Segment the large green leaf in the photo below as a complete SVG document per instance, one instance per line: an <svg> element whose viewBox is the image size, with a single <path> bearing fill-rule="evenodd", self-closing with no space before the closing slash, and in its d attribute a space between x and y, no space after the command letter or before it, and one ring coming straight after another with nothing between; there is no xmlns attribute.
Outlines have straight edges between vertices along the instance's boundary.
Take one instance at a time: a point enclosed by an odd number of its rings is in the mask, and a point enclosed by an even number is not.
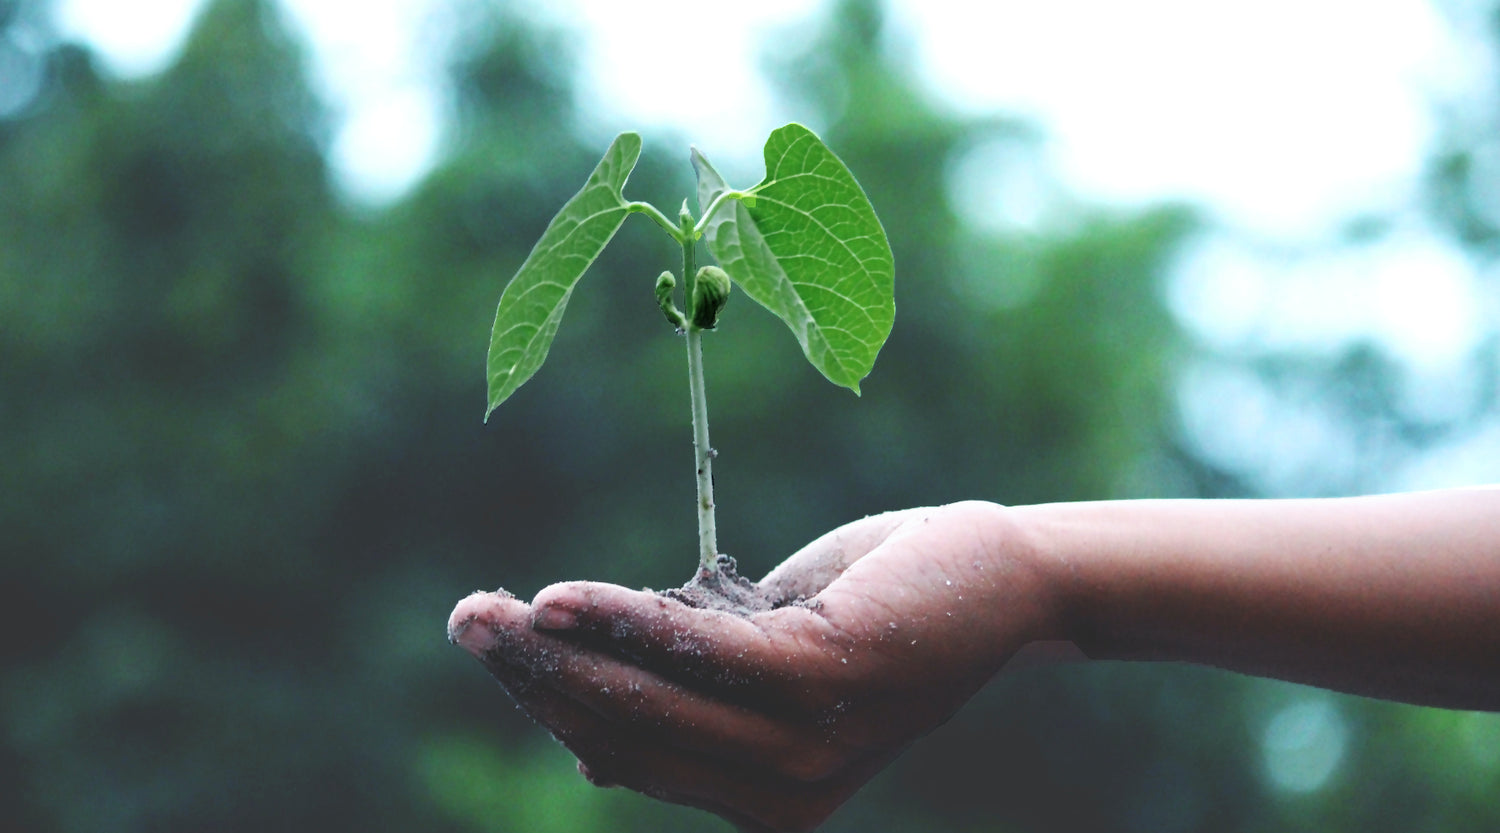
<svg viewBox="0 0 1500 833"><path fill-rule="evenodd" d="M764 148L766 176L749 197L722 205L705 226L706 243L719 264L746 293L784 321L796 336L810 362L831 381L859 393L859 382L868 374L894 323L894 263L887 238L870 202L845 165L807 127L791 123L771 133ZM729 188L707 160L695 150L692 157L698 177L699 208L706 211L715 196Z"/></svg>
<svg viewBox="0 0 1500 833"><path fill-rule="evenodd" d="M487 421L489 414L540 368L547 355L573 288L622 224L630 212L621 192L641 152L641 139L636 133L622 133L614 140L585 185L558 212L502 294L493 327L487 362L488 396Z"/></svg>

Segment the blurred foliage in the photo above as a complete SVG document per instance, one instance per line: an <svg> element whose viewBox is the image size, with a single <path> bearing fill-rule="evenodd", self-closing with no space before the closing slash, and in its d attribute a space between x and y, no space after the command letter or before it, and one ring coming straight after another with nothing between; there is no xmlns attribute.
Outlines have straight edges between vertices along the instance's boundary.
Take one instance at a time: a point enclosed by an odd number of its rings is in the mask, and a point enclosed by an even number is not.
<svg viewBox="0 0 1500 833"><path fill-rule="evenodd" d="M652 284L673 246L644 220L630 222L584 280L545 371L483 427L483 350L499 289L601 151L576 136L565 34L533 31L499 8L471 28L452 64L459 140L439 169L401 203L373 212L347 209L331 189L324 159L329 118L307 86L303 51L267 0L217 0L206 8L177 63L161 75L128 83L103 77L86 48L58 43L14 52L37 91L0 115L0 651L0 801L11 829L30 831L317 830L542 831L727 829L700 813L589 786L467 657L443 643L442 625L453 603L477 585L502 583L524 597L554 579L581 577L660 587L685 580L695 563L688 410L681 350L652 309ZM824 530L869 512L973 497L1010 502L1243 491L1183 449L1170 405L1175 370L1192 351L1163 305L1161 280L1178 244L1199 222L1185 207L1079 211L1065 224L1030 233L985 231L954 213L945 180L956 157L977 141L1033 142L1023 124L954 116L932 102L888 49L879 5L853 0L828 11L801 49L771 67L785 92L861 180L886 224L897 259L898 324L859 400L821 380L774 318L741 304L706 346L719 461L720 542L757 573ZM1500 726L1493 717L1398 707L1196 669L1102 665L1034 673L992 685L946 729L920 744L828 824L828 830L1495 830ZM651 140L628 192L664 204L692 190L683 142ZM42 23L42 4L0 1L0 43ZM1455 188L1469 187L1458 154L1438 167Z"/></svg>

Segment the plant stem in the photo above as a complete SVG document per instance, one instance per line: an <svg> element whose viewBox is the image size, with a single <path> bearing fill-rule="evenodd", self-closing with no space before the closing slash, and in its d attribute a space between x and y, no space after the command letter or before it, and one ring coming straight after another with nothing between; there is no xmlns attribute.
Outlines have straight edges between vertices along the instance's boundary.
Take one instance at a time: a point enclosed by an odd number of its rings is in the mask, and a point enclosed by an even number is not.
<svg viewBox="0 0 1500 833"><path fill-rule="evenodd" d="M711 575L717 572L717 552L712 469L712 463L715 453L709 443L709 437L702 355L702 331L690 325L686 334L693 415L694 448L696 461L700 558L700 573Z"/></svg>
<svg viewBox="0 0 1500 833"><path fill-rule="evenodd" d="M629 213L644 213L665 230L673 239L681 241L683 237L683 230L672 223L670 219L658 209L649 203L639 201L635 201L627 204L626 208Z"/></svg>
<svg viewBox="0 0 1500 833"><path fill-rule="evenodd" d="M712 463L715 453L710 444L702 350L702 331L690 322L686 328L685 339L687 345L696 471L700 558L699 577L705 578L717 576L717 550L713 490ZM692 219L684 207L681 218L685 298L691 303L693 284L696 278L695 245L692 230Z"/></svg>
<svg viewBox="0 0 1500 833"><path fill-rule="evenodd" d="M722 205L731 199L742 199L748 195L744 192L728 190L719 193L706 208L702 217L692 229L692 235L697 238L705 231L710 220Z"/></svg>

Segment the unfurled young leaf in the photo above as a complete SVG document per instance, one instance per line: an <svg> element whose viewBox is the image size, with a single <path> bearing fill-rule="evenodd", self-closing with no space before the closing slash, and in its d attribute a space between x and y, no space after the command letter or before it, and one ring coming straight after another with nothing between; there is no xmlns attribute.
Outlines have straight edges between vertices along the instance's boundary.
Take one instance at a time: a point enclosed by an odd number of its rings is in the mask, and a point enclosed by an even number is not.
<svg viewBox="0 0 1500 833"><path fill-rule="evenodd" d="M766 178L743 199L728 201L709 219L705 228L706 244L722 268L753 299L783 320L796 336L810 362L831 381L859 393L859 382L868 374L894 323L894 262L887 238L870 202L845 165L806 126L790 124L773 132L764 146ZM729 187L696 148L692 156L697 175L700 210L706 211L714 198Z"/></svg>
<svg viewBox="0 0 1500 833"><path fill-rule="evenodd" d="M622 133L614 140L583 188L558 212L502 294L493 327L487 361L488 401L486 420L491 412L536 372L546 358L572 290L630 213L622 190L641 153L641 139L636 133Z"/></svg>

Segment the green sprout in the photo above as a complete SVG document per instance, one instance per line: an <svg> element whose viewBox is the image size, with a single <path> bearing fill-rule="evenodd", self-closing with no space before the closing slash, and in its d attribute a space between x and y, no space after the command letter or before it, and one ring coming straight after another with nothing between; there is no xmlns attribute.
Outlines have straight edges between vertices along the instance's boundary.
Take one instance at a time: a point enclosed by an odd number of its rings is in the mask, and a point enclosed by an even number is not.
<svg viewBox="0 0 1500 833"><path fill-rule="evenodd" d="M733 284L787 324L813 366L831 381L858 394L860 381L869 373L894 321L894 262L887 238L870 202L843 162L812 131L794 122L772 132L764 147L766 178L749 190L731 190L702 154L692 149L701 217L695 218L684 201L675 222L650 203L625 200L622 190L641 153L641 138L628 131L616 137L582 189L560 209L501 295L487 359L488 416L540 368L545 359L574 286L631 213L643 213L660 225L682 248L681 276L665 270L653 287L661 312L687 343L697 485L701 576L716 574L718 557L714 518L712 463L716 453L709 444L701 334L716 327ZM697 267L696 244L700 238L719 265ZM673 297L680 283L686 311L679 310Z"/></svg>

